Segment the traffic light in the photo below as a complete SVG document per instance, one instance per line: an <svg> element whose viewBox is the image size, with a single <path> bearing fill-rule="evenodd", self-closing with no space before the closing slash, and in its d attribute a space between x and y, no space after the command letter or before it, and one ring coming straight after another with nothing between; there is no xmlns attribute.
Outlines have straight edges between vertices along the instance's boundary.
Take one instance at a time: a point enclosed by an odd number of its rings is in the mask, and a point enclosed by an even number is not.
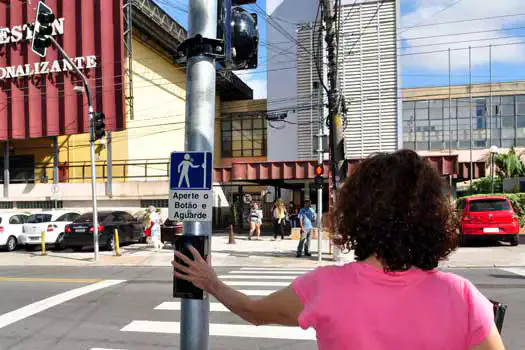
<svg viewBox="0 0 525 350"><path fill-rule="evenodd" d="M258 58L259 33L257 19L257 15L251 13L239 6L255 3L255 0L221 0L219 5L218 32L218 38L224 41L225 50L225 68L233 70L244 70L257 68Z"/></svg>
<svg viewBox="0 0 525 350"><path fill-rule="evenodd" d="M51 45L51 41L50 37L54 31L52 26L56 18L51 9L44 3L41 0L38 5L37 10L36 18L34 28L34 33L32 43L32 51L41 57L46 57L47 48Z"/></svg>
<svg viewBox="0 0 525 350"><path fill-rule="evenodd" d="M317 164L314 170L315 176L315 183L318 188L322 187L323 185L323 180L324 166L320 164Z"/></svg>
<svg viewBox="0 0 525 350"><path fill-rule="evenodd" d="M95 113L93 122L94 124L94 140L98 140L104 137L106 132L105 131L105 126L106 128L105 121L105 115L102 113Z"/></svg>

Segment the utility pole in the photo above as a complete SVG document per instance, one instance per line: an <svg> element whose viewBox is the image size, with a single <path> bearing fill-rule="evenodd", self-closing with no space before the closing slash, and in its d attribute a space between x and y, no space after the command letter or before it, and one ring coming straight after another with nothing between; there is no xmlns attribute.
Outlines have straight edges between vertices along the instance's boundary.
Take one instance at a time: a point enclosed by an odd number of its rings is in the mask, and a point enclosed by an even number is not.
<svg viewBox="0 0 525 350"><path fill-rule="evenodd" d="M332 188L334 200L337 192L342 185L346 177L345 157L344 146L343 117L343 98L340 90L338 78L337 45L336 10L335 12L336 1L332 0L321 0L323 8L323 19L326 30L325 40L327 46L328 68L328 97L330 140L331 162L333 181Z"/></svg>
<svg viewBox="0 0 525 350"><path fill-rule="evenodd" d="M186 123L186 151L204 151L213 152L214 144L214 130L216 83L216 59L202 50L197 50L187 55L187 78ZM181 309L180 349L187 350L208 350L209 324L209 299L189 299L183 298ZM199 37L204 41L217 38L217 0L190 0L189 5L189 26L188 39ZM184 226L184 234L194 236L208 236L211 242L212 222L186 222Z"/></svg>

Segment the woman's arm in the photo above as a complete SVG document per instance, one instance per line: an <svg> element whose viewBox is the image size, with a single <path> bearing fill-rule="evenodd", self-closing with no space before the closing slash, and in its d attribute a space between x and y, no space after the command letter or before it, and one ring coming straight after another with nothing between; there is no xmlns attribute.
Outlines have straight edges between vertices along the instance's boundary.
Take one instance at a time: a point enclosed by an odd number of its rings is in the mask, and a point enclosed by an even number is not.
<svg viewBox="0 0 525 350"><path fill-rule="evenodd" d="M470 350L504 350L505 348L502 341L501 337L495 325L494 325L488 337L480 344L471 348Z"/></svg>
<svg viewBox="0 0 525 350"><path fill-rule="evenodd" d="M179 252L175 252L176 256L184 261L187 266L184 266L176 262L172 262L175 270L175 276L193 283L197 287L205 290L216 298L230 310L245 320L255 325L276 324L290 326L298 326L298 318L304 307L299 298L291 287L286 288L276 292L262 299L252 299L244 294L228 286L218 279L214 271L208 263L203 259L195 248L189 247L194 259L193 261Z"/></svg>

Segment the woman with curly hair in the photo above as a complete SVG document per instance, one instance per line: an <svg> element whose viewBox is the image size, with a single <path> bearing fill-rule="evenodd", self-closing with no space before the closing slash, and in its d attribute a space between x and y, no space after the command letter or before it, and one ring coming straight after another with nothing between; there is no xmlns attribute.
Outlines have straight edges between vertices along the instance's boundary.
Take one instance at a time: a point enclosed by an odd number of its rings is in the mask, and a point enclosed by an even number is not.
<svg viewBox="0 0 525 350"><path fill-rule="evenodd" d="M494 322L492 305L467 279L437 270L438 264L457 247L453 210L442 191L443 182L438 173L413 151L400 151L395 153L375 155L359 164L341 189L332 219L335 244L344 249L354 251L356 261L342 266L323 267L298 278L288 287L262 299L254 300L221 282L196 250L192 248L193 260L177 252L177 256L186 264L173 263L176 277L184 279L209 292L233 312L254 325L277 324L307 328L312 327L316 330L319 349L328 350L360 349L369 350L401 349L406 350L438 349L459 350L499 350L505 349Z"/></svg>

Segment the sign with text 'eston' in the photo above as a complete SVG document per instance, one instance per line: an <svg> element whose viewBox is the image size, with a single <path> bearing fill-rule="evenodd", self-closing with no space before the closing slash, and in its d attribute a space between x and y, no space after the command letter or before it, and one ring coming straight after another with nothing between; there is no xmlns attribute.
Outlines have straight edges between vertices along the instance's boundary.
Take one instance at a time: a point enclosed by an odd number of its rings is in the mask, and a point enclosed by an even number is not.
<svg viewBox="0 0 525 350"><path fill-rule="evenodd" d="M183 222L195 221L208 222L212 221L213 198L212 183L213 159L211 152L175 152L171 153L170 172L169 218L174 221Z"/></svg>

